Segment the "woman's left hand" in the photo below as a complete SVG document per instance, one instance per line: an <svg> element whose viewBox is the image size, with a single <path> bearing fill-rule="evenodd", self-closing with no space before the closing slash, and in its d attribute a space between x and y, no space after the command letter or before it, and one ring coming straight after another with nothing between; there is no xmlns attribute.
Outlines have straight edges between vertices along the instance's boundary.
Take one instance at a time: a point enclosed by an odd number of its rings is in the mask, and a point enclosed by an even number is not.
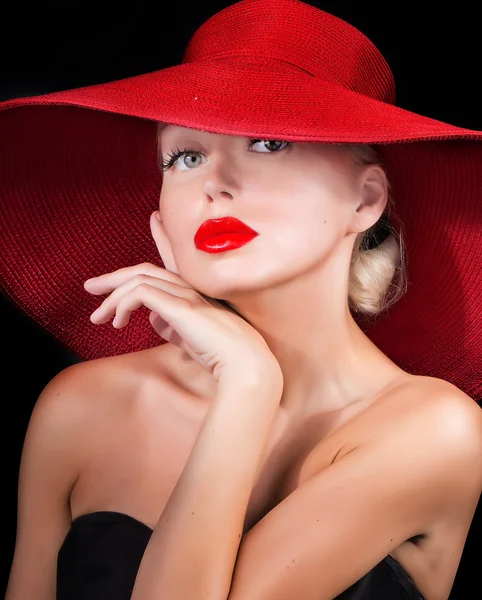
<svg viewBox="0 0 482 600"><path fill-rule="evenodd" d="M232 309L194 289L177 274L148 262L123 268L92 278L84 283L85 290L95 295L110 294L91 316L91 321L98 324L106 323L114 315L113 326L119 328L126 326L132 312L143 305L151 310L149 320L156 332L164 339L180 347L214 376L217 382L226 371L243 377L247 370L262 372L264 377L271 375L282 380L280 366L261 334ZM156 226L151 216L151 230ZM155 240L159 247L159 236Z"/></svg>

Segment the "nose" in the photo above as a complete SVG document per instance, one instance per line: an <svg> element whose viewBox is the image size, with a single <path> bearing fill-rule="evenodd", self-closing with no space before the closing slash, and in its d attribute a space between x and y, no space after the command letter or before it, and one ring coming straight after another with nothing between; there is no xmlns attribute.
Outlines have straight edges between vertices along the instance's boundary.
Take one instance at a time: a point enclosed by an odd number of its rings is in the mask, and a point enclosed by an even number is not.
<svg viewBox="0 0 482 600"><path fill-rule="evenodd" d="M203 184L203 191L210 200L226 199L233 200L239 191L240 187L240 173L236 166L234 157L230 154L226 153L221 157L212 155L206 168Z"/></svg>

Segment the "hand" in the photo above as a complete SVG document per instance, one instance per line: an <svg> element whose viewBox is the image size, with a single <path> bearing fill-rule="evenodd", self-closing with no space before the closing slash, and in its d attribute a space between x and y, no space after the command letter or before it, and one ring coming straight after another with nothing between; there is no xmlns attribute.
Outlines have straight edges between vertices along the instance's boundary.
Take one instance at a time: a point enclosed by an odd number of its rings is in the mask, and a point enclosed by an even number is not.
<svg viewBox="0 0 482 600"><path fill-rule="evenodd" d="M91 322L99 324L106 323L114 314L113 327L120 328L126 326L133 311L143 305L151 310L149 321L159 336L184 350L218 380L228 371L243 377L247 368L251 373L262 373L263 377L281 377L281 369L262 336L236 312L218 301L199 292L187 283L177 274L150 263L142 263L92 278L84 283L85 290L95 295L110 294L91 316ZM151 230L155 225L151 216Z"/></svg>

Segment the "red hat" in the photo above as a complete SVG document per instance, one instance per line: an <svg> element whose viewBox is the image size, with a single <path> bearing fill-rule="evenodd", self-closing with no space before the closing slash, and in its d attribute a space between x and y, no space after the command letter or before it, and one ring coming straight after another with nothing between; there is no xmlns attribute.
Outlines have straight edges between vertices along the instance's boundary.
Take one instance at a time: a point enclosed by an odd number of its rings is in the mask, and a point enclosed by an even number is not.
<svg viewBox="0 0 482 600"><path fill-rule="evenodd" d="M344 21L299 0L242 0L218 12L204 23L191 38L181 64L115 82L0 102L0 285L7 297L76 355L85 360L141 350L163 343L150 325L145 307L133 312L128 326L119 330L92 324L89 318L100 300L84 290L84 280L128 265L149 262L163 266L150 234L149 217L157 207L163 177L158 165L156 142L157 121L216 133L295 142L358 143L374 144L383 157L396 207L395 229L402 229L407 256L408 291L379 319L362 324L365 332L386 355L408 372L446 379L476 399L482 397L482 310L481 275L482 252L481 201L482 189L482 132L461 128L421 116L396 106L393 76L381 53L361 32Z"/></svg>

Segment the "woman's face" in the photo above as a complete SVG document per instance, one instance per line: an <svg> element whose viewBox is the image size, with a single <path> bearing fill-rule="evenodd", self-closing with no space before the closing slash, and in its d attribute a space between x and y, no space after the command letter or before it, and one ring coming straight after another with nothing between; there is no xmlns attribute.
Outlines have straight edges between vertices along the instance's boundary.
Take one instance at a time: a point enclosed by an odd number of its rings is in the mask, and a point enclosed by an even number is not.
<svg viewBox="0 0 482 600"><path fill-rule="evenodd" d="M363 168L357 164L345 146L314 143L295 143L215 134L169 125L159 132L159 156L165 165L159 210L177 268L182 278L195 288L209 296L228 300L241 293L284 283L321 264L342 246L352 247L356 234L376 222L384 207L372 208L371 218L361 211L357 211L363 194ZM197 248L194 242L196 231L206 219L234 216L259 233L250 242L234 250L211 254ZM168 156L177 150L191 149L182 155L167 169Z"/></svg>

